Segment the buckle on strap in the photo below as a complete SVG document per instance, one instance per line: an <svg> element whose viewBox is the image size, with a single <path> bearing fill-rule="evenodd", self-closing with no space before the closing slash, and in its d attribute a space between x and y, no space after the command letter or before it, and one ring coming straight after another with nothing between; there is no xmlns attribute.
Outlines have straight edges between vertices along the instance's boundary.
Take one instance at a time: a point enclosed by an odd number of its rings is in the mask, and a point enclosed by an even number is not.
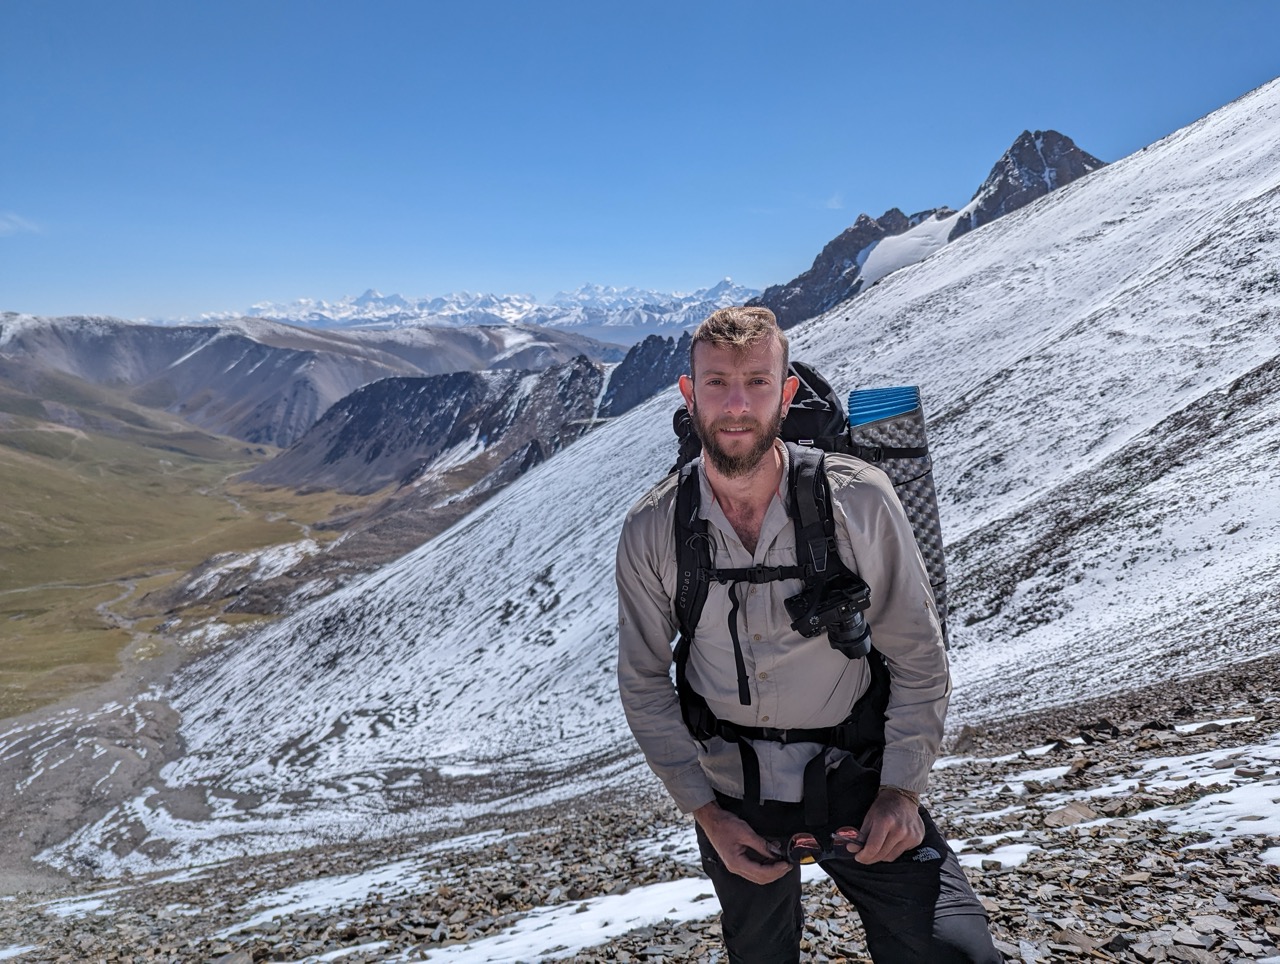
<svg viewBox="0 0 1280 964"><path fill-rule="evenodd" d="M789 573L799 567L757 565L749 568L727 569L713 568L699 570L699 578L722 583L747 582L759 584L783 580L794 577Z"/></svg>
<svg viewBox="0 0 1280 964"><path fill-rule="evenodd" d="M828 746L834 728L797 728L783 729L767 727L738 728L739 735L752 740L768 741L786 745L801 743L816 743Z"/></svg>

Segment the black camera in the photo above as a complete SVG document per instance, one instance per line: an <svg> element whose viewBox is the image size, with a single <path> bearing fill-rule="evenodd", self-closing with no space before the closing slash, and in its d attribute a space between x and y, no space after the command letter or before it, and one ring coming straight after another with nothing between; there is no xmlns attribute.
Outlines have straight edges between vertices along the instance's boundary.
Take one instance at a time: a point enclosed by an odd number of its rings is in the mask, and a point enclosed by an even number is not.
<svg viewBox="0 0 1280 964"><path fill-rule="evenodd" d="M790 627L808 639L826 630L831 646L851 659L865 657L871 650L870 628L863 615L870 602L870 589L861 579L851 573L841 578L829 580L785 600L787 611L794 618Z"/></svg>

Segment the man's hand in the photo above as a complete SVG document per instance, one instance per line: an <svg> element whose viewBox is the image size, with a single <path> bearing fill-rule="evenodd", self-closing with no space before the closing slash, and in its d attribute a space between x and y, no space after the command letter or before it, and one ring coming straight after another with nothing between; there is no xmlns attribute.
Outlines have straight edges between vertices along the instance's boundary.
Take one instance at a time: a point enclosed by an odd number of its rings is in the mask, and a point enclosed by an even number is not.
<svg viewBox="0 0 1280 964"><path fill-rule="evenodd" d="M693 815L716 851L725 867L731 872L757 884L770 883L786 875L791 869L791 863L772 852L768 843L753 830L745 821L723 809L714 801L695 810Z"/></svg>
<svg viewBox="0 0 1280 964"><path fill-rule="evenodd" d="M916 805L908 797L890 790L881 790L866 815L860 829L861 848L853 859L865 864L892 861L906 851L919 845L924 840L924 825Z"/></svg>

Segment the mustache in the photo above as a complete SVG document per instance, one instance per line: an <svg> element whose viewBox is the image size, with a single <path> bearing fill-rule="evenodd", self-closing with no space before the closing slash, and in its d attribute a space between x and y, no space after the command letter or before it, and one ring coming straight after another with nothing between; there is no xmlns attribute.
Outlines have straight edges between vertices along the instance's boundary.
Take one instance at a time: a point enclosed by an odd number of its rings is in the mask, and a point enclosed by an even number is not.
<svg viewBox="0 0 1280 964"><path fill-rule="evenodd" d="M763 422L753 419L727 418L722 418L711 423L709 427L713 430L728 429L759 429L763 428Z"/></svg>

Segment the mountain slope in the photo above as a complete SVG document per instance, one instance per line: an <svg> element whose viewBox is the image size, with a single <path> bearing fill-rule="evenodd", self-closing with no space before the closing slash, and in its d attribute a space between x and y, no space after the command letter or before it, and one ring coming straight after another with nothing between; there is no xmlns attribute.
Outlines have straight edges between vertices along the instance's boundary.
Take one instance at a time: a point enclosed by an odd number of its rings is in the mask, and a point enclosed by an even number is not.
<svg viewBox="0 0 1280 964"><path fill-rule="evenodd" d="M350 507L315 527L342 533L323 548L308 537L292 545L247 554L215 557L188 575L153 603L169 608L207 602L227 611L276 615L340 586L433 538L503 488L592 429L604 378L603 368L581 356L573 362L536 371L462 372L425 378L387 378L363 387L338 402L290 449L241 477L245 482L314 492L323 489L354 495L379 495L367 508Z"/></svg>
<svg viewBox="0 0 1280 964"><path fill-rule="evenodd" d="M363 385L384 377L423 375L490 368L535 369L569 361L581 353L597 361L618 361L624 352L575 333L544 330L528 326L352 332L315 331L266 320L238 319L212 325L154 326L101 318L52 319L0 314L0 358L71 375L97 385L127 387L132 402L172 413L203 429L254 443L286 447L298 439L334 402Z"/></svg>
<svg viewBox="0 0 1280 964"><path fill-rule="evenodd" d="M954 723L1092 697L1280 650L1280 571L1273 548L1280 534L1276 366L1280 337L1280 85L1277 81L1127 158L960 239L793 333L793 351L843 388L917 382L925 387L946 536L953 552ZM321 827L333 839L375 837L448 822L479 809L519 809L635 778L637 757L615 701L612 563L617 532L627 508L671 462L670 392L595 431L437 538L394 564L193 666L167 692L182 717L186 753L163 770L153 792L135 796L46 856L68 867L87 859L108 870L167 864L310 841Z"/></svg>
<svg viewBox="0 0 1280 964"><path fill-rule="evenodd" d="M563 442L562 435L571 421L589 425L603 381L603 370L582 357L571 364L541 371L461 372L427 378L379 380L341 399L293 448L250 472L245 479L267 485L310 486L366 495L392 483L408 484L430 472L445 471L485 454L489 469L517 454L517 462L536 464Z"/></svg>
<svg viewBox="0 0 1280 964"><path fill-rule="evenodd" d="M601 417L614 417L623 414L660 391L675 384L680 375L687 373L692 334L687 331L678 339L651 335L631 348L621 363L612 370L601 403L599 413Z"/></svg>

